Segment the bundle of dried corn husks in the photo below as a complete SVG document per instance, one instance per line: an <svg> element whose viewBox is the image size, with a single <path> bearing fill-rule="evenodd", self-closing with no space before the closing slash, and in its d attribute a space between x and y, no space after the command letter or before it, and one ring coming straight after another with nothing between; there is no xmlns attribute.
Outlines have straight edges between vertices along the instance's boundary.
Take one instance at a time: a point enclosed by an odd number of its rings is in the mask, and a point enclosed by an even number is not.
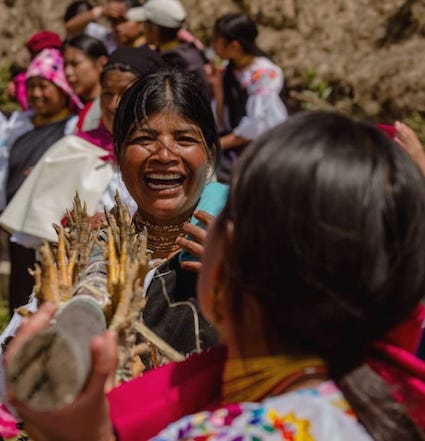
<svg viewBox="0 0 425 441"><path fill-rule="evenodd" d="M116 375L116 384L139 375L145 370L172 360L182 360L182 356L148 329L140 318L145 304L144 277L152 265L146 248L147 242L147 231L136 232L127 208L123 207L117 193L115 209L112 214L105 212L107 226L101 229L92 228L92 223L77 195L74 200L73 210L67 213L68 227L55 226L58 236L57 247L44 243L39 250L41 261L32 272L35 278L34 292L40 304L47 301L57 304L59 308L54 320L48 328L35 335L25 343L8 368L8 375L13 384L18 398L39 409L49 409L71 402L83 387L91 367L90 342L94 335L101 334L108 327L117 331L119 338L119 365Z"/></svg>

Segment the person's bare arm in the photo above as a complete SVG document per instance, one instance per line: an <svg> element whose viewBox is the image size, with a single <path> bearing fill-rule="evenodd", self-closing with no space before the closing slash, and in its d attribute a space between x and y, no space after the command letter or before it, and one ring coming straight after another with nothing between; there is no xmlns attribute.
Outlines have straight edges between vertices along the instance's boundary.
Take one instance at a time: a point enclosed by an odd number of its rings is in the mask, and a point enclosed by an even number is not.
<svg viewBox="0 0 425 441"><path fill-rule="evenodd" d="M251 141L247 139L239 136L233 133L230 133L230 134L222 136L220 139L222 150L239 147L244 145Z"/></svg>
<svg viewBox="0 0 425 441"><path fill-rule="evenodd" d="M91 22L95 21L102 17L113 18L124 17L126 13L126 8L125 3L112 1L113 2L109 2L102 6L97 6L88 11L83 12L75 16L69 20L65 24L65 28L68 35L72 35L83 31L86 26Z"/></svg>
<svg viewBox="0 0 425 441"><path fill-rule="evenodd" d="M103 6L99 6L87 11L78 14L69 20L65 24L65 28L67 35L73 35L82 32L87 25L91 22L95 21L103 15L102 8L103 10Z"/></svg>

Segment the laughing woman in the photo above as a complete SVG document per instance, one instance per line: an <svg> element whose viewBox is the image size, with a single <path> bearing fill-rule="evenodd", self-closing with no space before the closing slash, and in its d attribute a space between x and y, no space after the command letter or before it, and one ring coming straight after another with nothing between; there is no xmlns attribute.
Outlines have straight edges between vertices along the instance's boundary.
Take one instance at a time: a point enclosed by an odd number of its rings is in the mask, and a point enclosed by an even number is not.
<svg viewBox="0 0 425 441"><path fill-rule="evenodd" d="M190 79L177 71L161 70L149 76L144 75L125 92L116 110L119 93L135 80L134 65L139 63L139 69L146 69L148 53L153 57L158 55L146 49L120 48L112 55L102 74L102 131L114 134L115 155L124 183L137 206L134 222L139 231L146 227L148 232L148 246L154 258L166 261L147 276L151 282L147 291L148 300L143 315L144 323L181 354L197 352L216 343L216 335L212 327L199 315L195 293L196 271L200 265L198 259L202 253L205 230L196 224L207 224L224 204L228 189L225 185L207 181L213 176L216 166L219 141L208 99L201 90L195 89ZM102 193L101 186L108 168L95 166L106 152L93 146L89 150L85 141L93 143L94 131L80 134L84 141L75 136L64 138L43 162L47 170L63 183L57 189L51 179L47 185L44 178L27 185L26 200L23 204L33 208L22 220L19 230L29 233L37 220L38 236L50 240L56 239L50 223L58 222L72 200L76 187L93 210ZM69 163L69 149L76 151L74 157L81 162L81 154L92 155L90 174L85 175L86 168ZM101 202L110 209L114 191L104 192ZM2 225L12 229L10 213L6 212L0 219ZM14 332L17 324L13 323L4 332L0 341ZM72 181L78 187L69 186L70 175L78 175L82 182ZM50 215L48 222L39 220L47 211ZM62 159L58 169L58 151ZM194 240L184 238L189 233ZM46 197L46 187L51 198ZM41 197L34 197L34 191Z"/></svg>
<svg viewBox="0 0 425 441"><path fill-rule="evenodd" d="M138 206L134 219L136 229L148 228L148 247L152 252L153 258L167 259L156 271L147 292L148 300L143 316L146 325L181 353L187 354L215 344L215 332L198 312L195 291L196 275L193 271L199 269L200 263L193 256L200 258L203 250L203 243L206 233L197 223L207 224L223 205L227 194L227 186L209 180L213 175L218 161L219 139L207 96L201 90L194 88L191 79L179 72L165 69L135 84L125 93L120 102L114 123L115 154L119 164L125 185ZM195 241L184 238L189 233Z"/></svg>

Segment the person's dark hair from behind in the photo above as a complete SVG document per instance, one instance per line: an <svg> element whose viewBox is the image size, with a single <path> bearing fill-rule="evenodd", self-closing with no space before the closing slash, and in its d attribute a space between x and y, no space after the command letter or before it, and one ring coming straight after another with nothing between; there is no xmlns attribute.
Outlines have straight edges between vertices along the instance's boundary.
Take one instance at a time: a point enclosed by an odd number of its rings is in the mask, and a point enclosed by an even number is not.
<svg viewBox="0 0 425 441"><path fill-rule="evenodd" d="M276 352L317 354L328 362L332 379L336 381L358 418L375 440L418 440L424 438L402 406L394 401L382 379L365 364L366 353L371 344L382 337L421 301L425 284L425 180L423 174L402 149L372 125L356 121L336 113L314 112L296 116L261 137L248 148L235 171L227 205L216 224L222 229L225 218L233 221L233 241L228 246L227 254L231 292L236 293L231 300L231 311L236 319L249 321L249 317L240 317L242 294L247 292L256 297L263 310L263 321L268 327L266 335Z"/></svg>
<svg viewBox="0 0 425 441"><path fill-rule="evenodd" d="M168 41L177 40L178 38L178 33L181 28L171 28L157 25L157 30L158 36L161 41Z"/></svg>
<svg viewBox="0 0 425 441"><path fill-rule="evenodd" d="M91 4L89 2L85 1L75 1L68 5L66 9L63 19L65 23L77 15L83 12L89 11L93 8Z"/></svg>
<svg viewBox="0 0 425 441"><path fill-rule="evenodd" d="M138 0L122 0L125 4L126 2L127 9L134 8L134 7L138 7L144 2L142 2ZM118 0L119 1L121 0Z"/></svg>
<svg viewBox="0 0 425 441"><path fill-rule="evenodd" d="M218 18L214 24L213 37L221 37L225 39L227 43L234 41L240 42L239 43L246 54L257 56L269 56L257 46L256 41L258 33L257 25L250 17L245 14L239 13L229 13Z"/></svg>
<svg viewBox="0 0 425 441"><path fill-rule="evenodd" d="M77 49L84 53L87 57L94 61L103 56L108 57L108 53L106 48L102 41L96 38L86 34L79 34L64 41L63 48L62 50L64 51L66 47L72 47Z"/></svg>
<svg viewBox="0 0 425 441"><path fill-rule="evenodd" d="M129 47L121 47L116 50L109 56L108 61L105 65L101 74L100 81L102 83L106 73L112 70L118 70L124 72L131 72L138 76L144 77L161 68L163 64L161 57L157 52L153 51L147 47L144 46L139 48Z"/></svg>
<svg viewBox="0 0 425 441"><path fill-rule="evenodd" d="M172 110L199 126L205 141L212 164L217 165L219 157L220 143L209 101L206 91L194 86L193 79L181 71L167 67L139 80L125 92L119 104L114 122L114 145L116 158L120 161L126 146L126 142L139 122L148 121L151 115L164 110Z"/></svg>

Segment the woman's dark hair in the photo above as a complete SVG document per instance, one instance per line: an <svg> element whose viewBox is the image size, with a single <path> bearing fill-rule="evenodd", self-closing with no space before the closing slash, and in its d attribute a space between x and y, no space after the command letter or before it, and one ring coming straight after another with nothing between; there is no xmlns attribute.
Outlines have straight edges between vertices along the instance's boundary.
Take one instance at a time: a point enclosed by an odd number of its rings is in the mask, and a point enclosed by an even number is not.
<svg viewBox="0 0 425 441"><path fill-rule="evenodd" d="M65 12L64 17L64 22L67 23L70 19L83 12L85 12L92 9L92 5L89 2L85 1L75 1L68 5L68 6Z"/></svg>
<svg viewBox="0 0 425 441"><path fill-rule="evenodd" d="M232 293L231 312L239 321L243 295L253 295L262 307L269 340L279 352L317 354L328 361L332 377L339 385L356 414L375 440L410 440L423 439L403 408L393 400L383 380L365 364L366 351L374 341L382 337L417 305L423 296L425 283L425 178L419 169L402 149L372 125L332 112L313 112L295 116L259 138L244 153L233 175L228 202L221 216L234 222L234 236L226 251L229 284Z"/></svg>
<svg viewBox="0 0 425 441"><path fill-rule="evenodd" d="M267 56L256 44L255 42L258 32L255 22L249 18L246 14L238 13L230 13L222 16L217 19L214 25L214 29L213 33L214 37L222 37L229 43L235 41L239 42L244 52L251 55L258 56Z"/></svg>
<svg viewBox="0 0 425 441"><path fill-rule="evenodd" d="M130 47L120 47L110 54L108 61L103 68L100 78L101 83L103 83L106 74L110 71L117 70L123 72L128 72L132 73L138 77L140 76L144 77L158 70L164 64L159 53L150 49L146 45L138 48Z"/></svg>
<svg viewBox="0 0 425 441"><path fill-rule="evenodd" d="M63 47L63 51L68 47L72 47L77 49L84 53L87 57L94 61L98 60L102 56L108 57L108 52L103 42L91 36L84 34L80 34L64 41Z"/></svg>
<svg viewBox="0 0 425 441"><path fill-rule="evenodd" d="M127 145L126 142L138 123L142 121L147 121L150 116L162 110L172 110L199 126L204 138L209 157L212 163L217 166L220 147L220 143L207 92L195 86L194 79L186 73L166 67L137 81L123 94L114 118L114 145L116 158L120 161Z"/></svg>
<svg viewBox="0 0 425 441"><path fill-rule="evenodd" d="M136 7L140 7L141 3L145 3L138 0L118 0L118 1L126 3L127 9L133 8Z"/></svg>
<svg viewBox="0 0 425 441"><path fill-rule="evenodd" d="M171 28L153 24L153 26L156 26L158 35L161 40L166 42L178 39L178 33L180 29L181 28Z"/></svg>

